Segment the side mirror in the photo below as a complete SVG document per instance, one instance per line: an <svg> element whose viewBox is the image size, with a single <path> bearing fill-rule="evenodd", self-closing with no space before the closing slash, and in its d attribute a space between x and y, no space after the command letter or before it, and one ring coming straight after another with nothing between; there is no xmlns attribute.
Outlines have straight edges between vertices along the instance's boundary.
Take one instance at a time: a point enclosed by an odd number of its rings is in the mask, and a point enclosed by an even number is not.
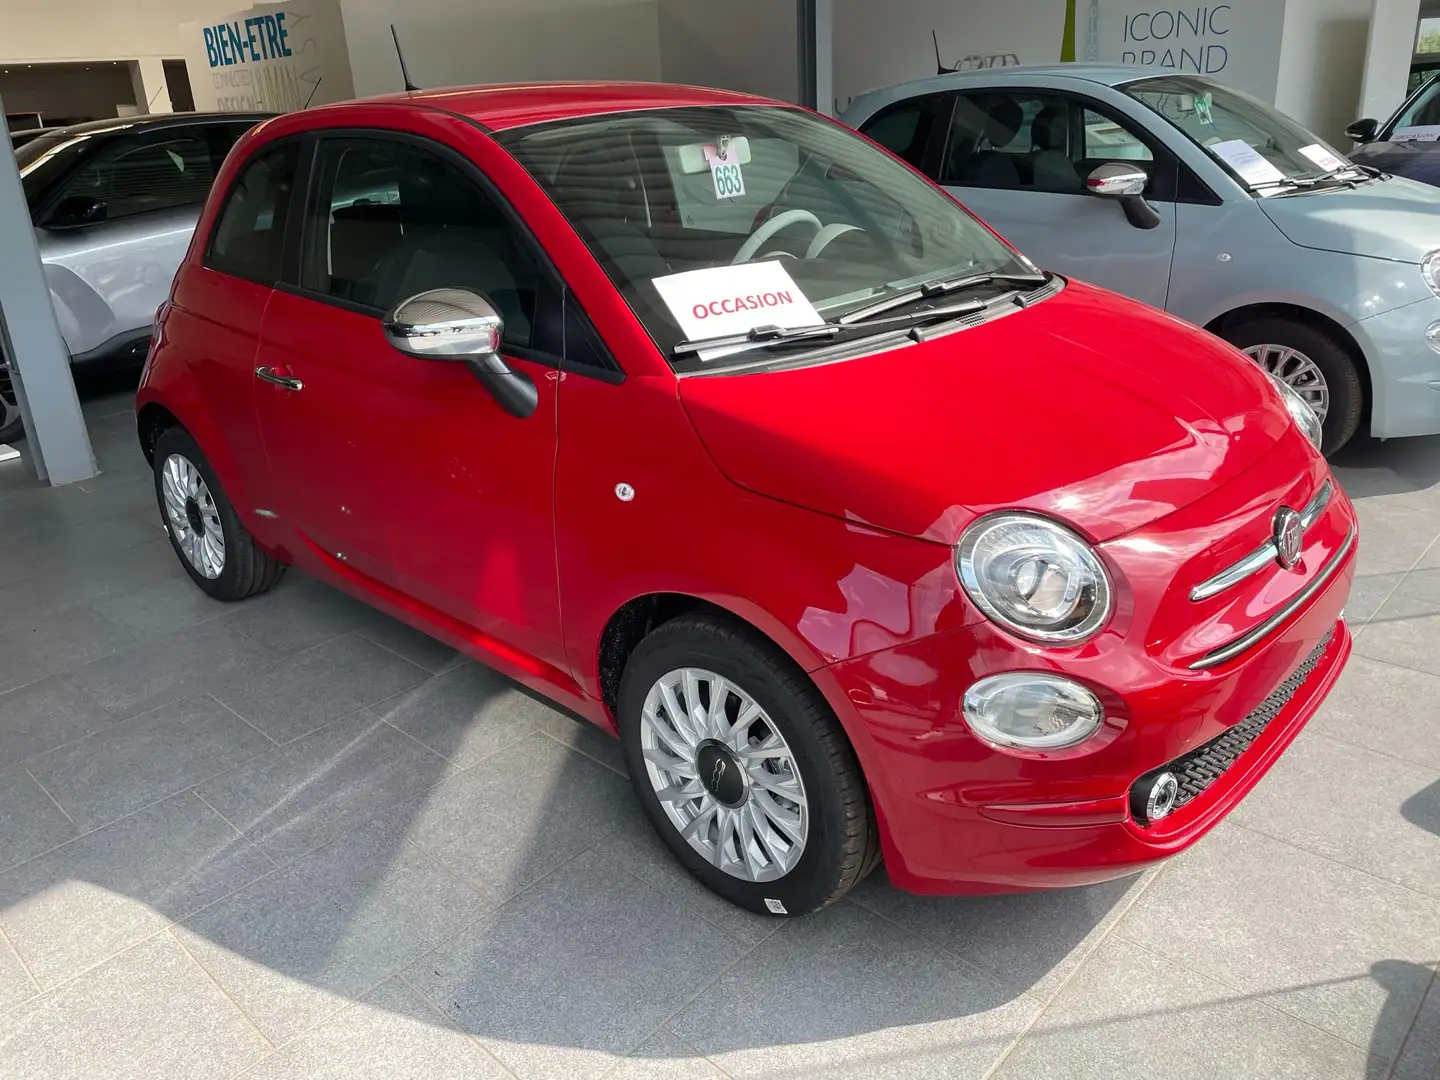
<svg viewBox="0 0 1440 1080"><path fill-rule="evenodd" d="M106 203L87 195L76 194L67 196L58 203L45 225L46 228L56 229L79 228L102 223L107 219L108 213Z"/></svg>
<svg viewBox="0 0 1440 1080"><path fill-rule="evenodd" d="M500 353L504 321L488 299L466 288L442 288L421 293L399 303L382 319L386 340L398 351L419 359L463 362L506 412L523 419L533 414L538 405L538 389L529 377L510 368Z"/></svg>
<svg viewBox="0 0 1440 1080"><path fill-rule="evenodd" d="M1373 118L1363 118L1355 121L1345 129L1345 135L1357 143L1366 143L1374 140L1380 127L1379 122Z"/></svg>
<svg viewBox="0 0 1440 1080"><path fill-rule="evenodd" d="M1118 163L1106 163L1095 168L1086 179L1086 192L1092 195L1118 200L1130 224L1134 227L1147 230L1157 227L1161 220L1157 211L1144 197L1143 193L1149 178L1147 173L1134 166Z"/></svg>

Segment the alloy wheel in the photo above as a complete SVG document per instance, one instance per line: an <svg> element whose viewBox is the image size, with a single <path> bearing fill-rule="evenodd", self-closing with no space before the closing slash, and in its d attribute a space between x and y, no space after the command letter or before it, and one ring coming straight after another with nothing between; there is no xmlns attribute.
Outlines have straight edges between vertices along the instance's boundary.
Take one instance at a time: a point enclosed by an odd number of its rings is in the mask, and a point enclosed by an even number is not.
<svg viewBox="0 0 1440 1080"><path fill-rule="evenodd" d="M191 566L206 579L219 578L225 564L225 540L217 506L205 481L192 461L179 454L172 454L164 462L162 478L163 501L168 525L179 549Z"/></svg>
<svg viewBox="0 0 1440 1080"><path fill-rule="evenodd" d="M697 667L672 670L656 681L646 696L641 716L640 741L647 775L666 817L692 847L718 869L740 880L755 882L775 881L792 871L804 852L810 824L807 797L791 748L761 706L742 687L720 675Z"/></svg>
<svg viewBox="0 0 1440 1080"><path fill-rule="evenodd" d="M4 431L21 418L17 396L12 380L8 361L0 356L0 431Z"/></svg>
<svg viewBox="0 0 1440 1080"><path fill-rule="evenodd" d="M1256 344L1242 350L1263 368L1296 390L1315 412L1321 423L1325 421L1329 408L1330 396L1327 382L1319 367L1305 354L1291 347L1275 344Z"/></svg>

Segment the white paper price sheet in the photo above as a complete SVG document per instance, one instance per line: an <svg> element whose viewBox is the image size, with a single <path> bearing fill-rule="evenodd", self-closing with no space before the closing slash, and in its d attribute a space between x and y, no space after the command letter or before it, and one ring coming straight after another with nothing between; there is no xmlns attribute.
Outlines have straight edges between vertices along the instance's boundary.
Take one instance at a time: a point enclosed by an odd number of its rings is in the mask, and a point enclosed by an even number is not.
<svg viewBox="0 0 1440 1080"><path fill-rule="evenodd" d="M1207 148L1233 169L1247 183L1255 185L1284 181L1286 175L1241 138L1212 144Z"/></svg>
<svg viewBox="0 0 1440 1080"><path fill-rule="evenodd" d="M795 283L783 265L774 259L759 262L702 269L652 279L654 285L687 339L698 340L742 334L760 326L799 327L823 324L823 319ZM742 345L702 350L700 359L708 360L747 348Z"/></svg>

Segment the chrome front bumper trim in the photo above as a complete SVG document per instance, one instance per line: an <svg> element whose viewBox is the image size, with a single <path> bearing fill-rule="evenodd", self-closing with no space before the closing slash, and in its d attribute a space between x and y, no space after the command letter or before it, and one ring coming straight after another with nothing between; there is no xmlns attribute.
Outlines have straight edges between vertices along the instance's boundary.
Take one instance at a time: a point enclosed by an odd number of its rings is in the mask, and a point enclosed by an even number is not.
<svg viewBox="0 0 1440 1080"><path fill-rule="evenodd" d="M1273 537L1237 562L1193 588L1190 594L1191 601L1200 601L1216 595L1237 584L1267 566L1278 562L1278 551ZM1317 521L1330 502L1333 495L1333 484L1327 479L1300 513L1302 528L1306 530Z"/></svg>

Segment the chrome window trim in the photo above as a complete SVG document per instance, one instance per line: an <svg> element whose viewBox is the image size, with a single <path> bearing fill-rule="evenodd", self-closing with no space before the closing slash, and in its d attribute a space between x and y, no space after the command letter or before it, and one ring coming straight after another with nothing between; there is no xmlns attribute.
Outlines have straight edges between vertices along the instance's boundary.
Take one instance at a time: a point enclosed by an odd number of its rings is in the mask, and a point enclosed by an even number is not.
<svg viewBox="0 0 1440 1080"><path fill-rule="evenodd" d="M1237 584L1270 564L1278 562L1278 551L1273 537L1259 547L1219 573L1194 587L1189 594L1192 601L1201 601L1214 596ZM1333 496L1333 483L1327 479L1300 513L1302 529L1308 530L1317 521L1329 504Z"/></svg>
<svg viewBox="0 0 1440 1080"><path fill-rule="evenodd" d="M1345 540L1335 554L1307 585L1278 611L1246 633L1226 644L1209 652L1189 665L1190 670L1200 671L1214 667L1247 650L1264 638L1305 604L1332 578L1354 546L1357 534L1356 528L1353 524L1347 533Z"/></svg>

